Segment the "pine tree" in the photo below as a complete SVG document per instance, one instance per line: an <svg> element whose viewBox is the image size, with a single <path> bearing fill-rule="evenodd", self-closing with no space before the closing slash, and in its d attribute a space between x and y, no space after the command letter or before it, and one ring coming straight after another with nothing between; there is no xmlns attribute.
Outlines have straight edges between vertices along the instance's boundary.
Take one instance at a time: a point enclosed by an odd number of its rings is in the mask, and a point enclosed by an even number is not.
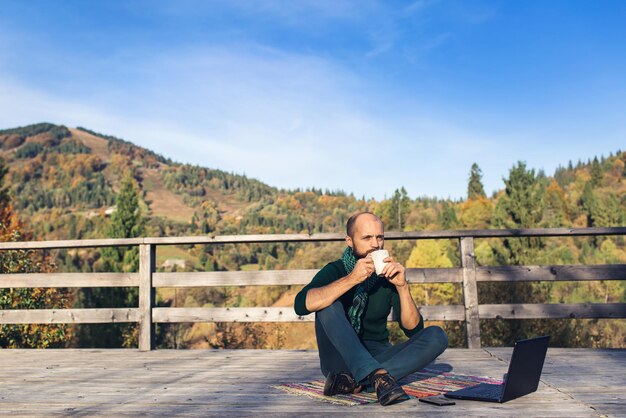
<svg viewBox="0 0 626 418"><path fill-rule="evenodd" d="M405 224L405 220L409 213L410 209L410 200L404 187L399 188L401 189L396 189L393 196L391 200L391 204L389 208L391 225L388 226L388 229L395 229L401 231Z"/></svg>
<svg viewBox="0 0 626 418"><path fill-rule="evenodd" d="M458 222L455 211L454 206L447 201L443 201L442 208L438 215L438 222L443 229L447 230L455 228Z"/></svg>
<svg viewBox="0 0 626 418"><path fill-rule="evenodd" d="M502 228L531 228L538 227L543 216L544 209L545 185L535 174L534 170L527 170L525 163L520 162L510 170L509 179L504 179L505 185L505 195L499 199L496 208L495 225ZM511 254L512 258L517 255ZM514 261L524 261L522 260L511 260Z"/></svg>
<svg viewBox="0 0 626 418"><path fill-rule="evenodd" d="M495 227L511 229L539 227L543 217L545 206L545 185L543 180L535 175L535 170L528 170L524 162L519 162L510 171L508 179L504 179L505 185L505 193L498 201L494 218ZM535 284L527 282L508 282L506 283L481 283L479 291L482 299L481 303L532 303L537 300L542 301L549 295L550 288L541 284ZM502 241L502 246L496 247L496 260L505 265L539 265L544 245L540 238L523 238L507 238ZM485 326L489 331L485 333L490 339L485 343L492 344L509 344L538 330L532 328L540 325L535 321L523 321L507 320L505 321L489 321Z"/></svg>
<svg viewBox="0 0 626 418"><path fill-rule="evenodd" d="M597 157L594 157L593 161L591 165L591 180L592 186L597 187L601 184L602 178L602 169Z"/></svg>
<svg viewBox="0 0 626 418"><path fill-rule="evenodd" d="M107 229L107 237L112 238L132 238L139 237L143 233L145 222L140 212L136 186L132 177L128 175L123 179L121 189L116 198L116 209L113 213ZM79 346L110 347L131 347L137 344L137 329L136 324L104 324L102 325L80 326L78 334ZM138 307L138 288L90 288L82 289L80 300L81 307L98 308ZM137 247L108 247L102 250L102 270L109 272L132 272L138 270L139 256Z"/></svg>
<svg viewBox="0 0 626 418"><path fill-rule="evenodd" d="M467 199L475 199L481 197L486 197L483 185L481 180L482 178L482 172L480 168L477 163L473 163L471 167L470 174L467 191Z"/></svg>

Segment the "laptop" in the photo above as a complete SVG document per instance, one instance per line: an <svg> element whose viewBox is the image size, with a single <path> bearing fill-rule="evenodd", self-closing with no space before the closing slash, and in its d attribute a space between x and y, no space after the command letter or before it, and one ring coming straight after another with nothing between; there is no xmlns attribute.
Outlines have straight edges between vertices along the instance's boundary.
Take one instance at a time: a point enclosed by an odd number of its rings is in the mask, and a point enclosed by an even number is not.
<svg viewBox="0 0 626 418"><path fill-rule="evenodd" d="M542 370L548 347L549 335L520 341L515 344L508 372L505 376L503 384L499 385L485 383L444 394L449 398L495 402L506 402L533 392L537 390Z"/></svg>

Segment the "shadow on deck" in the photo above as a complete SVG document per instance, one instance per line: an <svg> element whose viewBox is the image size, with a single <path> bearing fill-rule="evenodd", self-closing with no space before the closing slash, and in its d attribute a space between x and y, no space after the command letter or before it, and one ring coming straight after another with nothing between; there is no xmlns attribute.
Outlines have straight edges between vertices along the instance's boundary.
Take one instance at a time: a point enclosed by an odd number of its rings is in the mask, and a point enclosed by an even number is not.
<svg viewBox="0 0 626 418"><path fill-rule="evenodd" d="M267 416L326 416L330 415L355 416L451 416L626 416L626 350L559 349L550 348L538 392L503 404L462 401L453 406L440 407L424 404L415 399L384 408L376 404L348 407L292 395L271 387L273 384L321 379L316 351L278 350L159 350L148 352L121 349L91 350L66 349L58 350L1 350L0 416ZM507 369L511 348L449 349L435 362L442 367L451 367L454 372L500 378Z"/></svg>

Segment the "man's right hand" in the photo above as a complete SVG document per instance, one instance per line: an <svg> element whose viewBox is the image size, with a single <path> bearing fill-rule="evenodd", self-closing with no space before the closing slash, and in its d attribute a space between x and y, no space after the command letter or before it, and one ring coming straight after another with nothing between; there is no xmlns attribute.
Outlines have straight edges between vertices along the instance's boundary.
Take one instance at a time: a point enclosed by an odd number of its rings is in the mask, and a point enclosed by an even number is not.
<svg viewBox="0 0 626 418"><path fill-rule="evenodd" d="M343 294L355 286L363 282L374 273L375 267L370 254L366 257L358 260L352 272L345 276L325 286L309 289L306 296L306 309L311 312L316 312L329 306Z"/></svg>
<svg viewBox="0 0 626 418"><path fill-rule="evenodd" d="M361 283L371 276L375 272L375 267L371 255L368 254L367 256L358 260L353 270L349 275L350 279L356 284Z"/></svg>

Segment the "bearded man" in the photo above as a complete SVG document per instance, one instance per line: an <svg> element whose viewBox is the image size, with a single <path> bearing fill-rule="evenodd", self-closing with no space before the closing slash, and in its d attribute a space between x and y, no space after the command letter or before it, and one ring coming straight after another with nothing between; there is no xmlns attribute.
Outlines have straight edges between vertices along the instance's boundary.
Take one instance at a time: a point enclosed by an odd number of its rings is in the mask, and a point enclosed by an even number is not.
<svg viewBox="0 0 626 418"><path fill-rule="evenodd" d="M315 329L322 373L326 378L324 394L328 396L358 392L365 390L376 391L379 403L384 406L410 399L397 381L429 364L447 348L448 340L444 331L438 326L424 327L423 320L411 295L403 266L390 256L383 260L386 264L380 275L376 275L371 253L384 247L384 224L375 214L363 212L352 216L347 220L345 240L348 246L340 259L329 263L314 276L311 282L297 294L294 306L296 313L301 316L315 312ZM390 343L387 319L392 308L398 319L398 324L409 340L394 346Z"/></svg>

